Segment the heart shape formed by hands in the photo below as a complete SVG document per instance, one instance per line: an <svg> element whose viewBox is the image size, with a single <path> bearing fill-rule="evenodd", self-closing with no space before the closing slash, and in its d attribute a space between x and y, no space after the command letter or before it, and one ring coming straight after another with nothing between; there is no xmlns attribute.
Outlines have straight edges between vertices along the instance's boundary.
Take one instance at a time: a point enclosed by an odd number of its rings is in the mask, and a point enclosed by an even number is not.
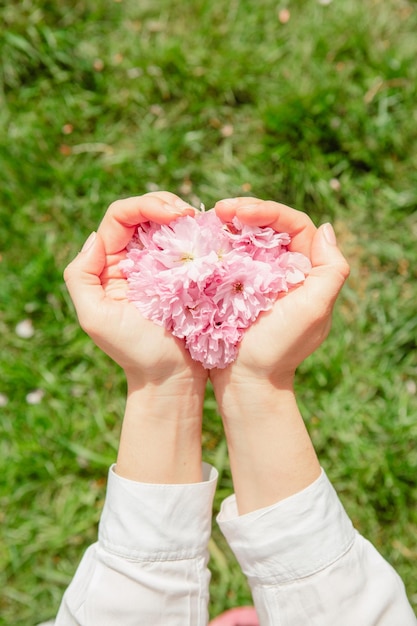
<svg viewBox="0 0 417 626"><path fill-rule="evenodd" d="M235 217L231 224L225 224L210 210L196 215L180 217L168 225L161 225L151 222L142 223L129 244L126 259L119 264L129 284L127 296L145 317L161 325L183 340L193 359L202 363L206 369L224 368L236 358L239 344L245 331L257 318L261 312L270 309L279 294L302 282L311 268L310 261L303 254L289 251L290 236L286 233L279 233L268 227L255 227L242 224Z"/></svg>

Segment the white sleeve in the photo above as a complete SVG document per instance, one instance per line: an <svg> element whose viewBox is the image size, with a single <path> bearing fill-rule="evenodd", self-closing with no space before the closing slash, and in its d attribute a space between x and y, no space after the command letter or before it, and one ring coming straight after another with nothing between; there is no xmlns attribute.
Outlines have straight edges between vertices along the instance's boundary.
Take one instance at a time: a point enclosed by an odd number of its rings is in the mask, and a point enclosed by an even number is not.
<svg viewBox="0 0 417 626"><path fill-rule="evenodd" d="M207 568L208 554L207 545L210 537L212 504L218 473L210 466L203 464L204 482L182 485L160 485L139 483L122 478L110 468L106 499L100 523L98 542L87 549L70 585L64 595L55 626L135 626L142 624L157 626L206 626L208 619L208 588L210 576Z"/></svg>
<svg viewBox="0 0 417 626"><path fill-rule="evenodd" d="M270 507L239 516L234 495L225 500L218 517L219 524L249 581L261 626L371 626L417 626L417 620L410 606L401 579L370 543L355 531L335 491L323 471L321 476L311 485L304 490Z"/></svg>

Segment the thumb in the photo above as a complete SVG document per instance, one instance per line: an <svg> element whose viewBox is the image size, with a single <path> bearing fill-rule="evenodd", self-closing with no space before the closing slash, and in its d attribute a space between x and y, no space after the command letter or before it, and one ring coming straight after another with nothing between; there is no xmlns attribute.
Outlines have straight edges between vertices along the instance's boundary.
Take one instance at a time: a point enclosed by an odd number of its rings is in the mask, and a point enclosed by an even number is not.
<svg viewBox="0 0 417 626"><path fill-rule="evenodd" d="M105 266L106 256L103 242L99 234L93 232L86 241L81 251L75 258L66 268L64 272L64 279L71 298L74 304L79 320L81 327L88 333L88 328L92 322L96 326L98 309L105 296L102 286L100 276Z"/></svg>
<svg viewBox="0 0 417 626"><path fill-rule="evenodd" d="M338 247L335 234L332 226L329 222L320 226L316 232L312 242L311 255L312 269L305 282L306 286L312 291L317 303L321 302L324 306L332 308L339 293L350 273L350 269L348 263Z"/></svg>

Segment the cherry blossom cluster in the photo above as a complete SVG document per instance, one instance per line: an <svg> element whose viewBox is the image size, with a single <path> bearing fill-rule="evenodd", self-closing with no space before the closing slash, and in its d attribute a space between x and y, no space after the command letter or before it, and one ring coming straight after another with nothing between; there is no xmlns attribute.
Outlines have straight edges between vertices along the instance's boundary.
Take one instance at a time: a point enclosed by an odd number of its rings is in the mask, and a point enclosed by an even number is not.
<svg viewBox="0 0 417 626"><path fill-rule="evenodd" d="M127 296L145 317L163 326L177 337L183 340L193 359L202 363L206 369L224 368L236 358L239 344L245 331L257 318L260 313L271 308L278 294L286 291L304 280L311 267L309 260L300 253L289 251L290 235L279 233L268 227L254 227L242 224L235 218L231 224L224 224L212 210L194 216L184 216L167 225L161 225L151 222L141 224L128 246L126 259L119 264L129 284Z"/></svg>

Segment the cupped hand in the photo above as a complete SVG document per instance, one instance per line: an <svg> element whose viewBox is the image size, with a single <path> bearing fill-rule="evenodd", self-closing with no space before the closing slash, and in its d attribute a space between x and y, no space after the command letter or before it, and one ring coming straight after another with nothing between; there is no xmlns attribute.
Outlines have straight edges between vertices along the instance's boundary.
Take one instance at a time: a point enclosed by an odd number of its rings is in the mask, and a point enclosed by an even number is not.
<svg viewBox="0 0 417 626"><path fill-rule="evenodd" d="M279 203L244 197L225 200L216 204L215 209L218 216L225 222L229 222L236 216L244 224L273 227L276 231L289 233L292 239L289 249L304 254L310 258L312 269L303 284L278 297L271 310L260 314L259 318L245 333L240 345L237 360L224 370L212 370L209 375L214 385L219 383L223 386L234 380L264 380L277 385L291 383L296 369L300 363L319 347L329 333L333 308L338 295L349 274L349 265L337 246L333 229L330 224L324 224L317 229L306 214Z"/></svg>
<svg viewBox="0 0 417 626"><path fill-rule="evenodd" d="M65 270L64 277L82 328L104 352L123 368L132 385L142 385L151 382L158 384L173 377L206 380L207 374L200 364L193 361L181 341L153 322L145 319L127 297L127 282L119 268L120 261L126 257L126 247L139 224L149 220L162 224L166 224L183 215L195 215L195 209L170 192L156 192L140 196L117 201L110 205L96 233L92 233L81 251Z"/></svg>

